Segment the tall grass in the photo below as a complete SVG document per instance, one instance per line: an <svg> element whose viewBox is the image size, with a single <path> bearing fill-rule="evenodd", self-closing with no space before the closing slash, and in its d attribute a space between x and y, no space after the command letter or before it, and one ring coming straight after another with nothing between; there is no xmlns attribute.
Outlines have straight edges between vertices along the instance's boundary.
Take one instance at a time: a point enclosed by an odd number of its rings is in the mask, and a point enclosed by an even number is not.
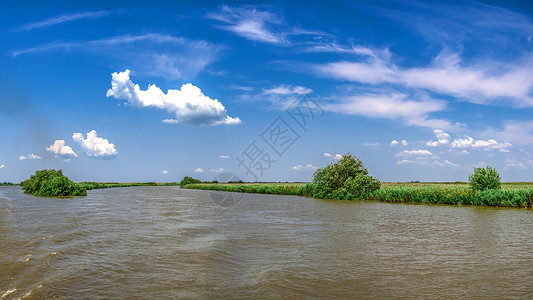
<svg viewBox="0 0 533 300"><path fill-rule="evenodd" d="M439 204L458 205L468 205L502 207L514 207L531 208L533 204L533 187L531 183L515 183L503 184L503 189L486 190L477 192L468 187L466 183L422 183L418 184L408 183L383 183L381 189L358 197L351 195L336 194L330 195L332 199L351 200L364 200L399 203ZM270 184L266 183L258 184L207 184L192 184L185 186L185 188L234 192L288 195L315 197L319 194L315 184Z"/></svg>
<svg viewBox="0 0 533 300"><path fill-rule="evenodd" d="M88 190L97 189L111 188L120 187L147 186L174 186L179 184L175 182L171 183L164 183L146 182L118 183L111 182L107 183L91 182L81 182L77 184Z"/></svg>

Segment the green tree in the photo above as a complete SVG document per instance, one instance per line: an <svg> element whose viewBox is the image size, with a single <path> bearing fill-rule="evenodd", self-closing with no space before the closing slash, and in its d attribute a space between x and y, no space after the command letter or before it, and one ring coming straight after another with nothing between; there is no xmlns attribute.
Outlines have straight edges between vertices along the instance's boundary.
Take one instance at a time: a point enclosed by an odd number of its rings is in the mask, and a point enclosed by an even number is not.
<svg viewBox="0 0 533 300"><path fill-rule="evenodd" d="M330 198L353 199L362 197L364 195L380 188L380 181L368 175L368 171L364 166L362 161L354 155L346 154L336 162L315 171L313 178L313 182L316 187L313 192L315 197L322 198Z"/></svg>
<svg viewBox="0 0 533 300"><path fill-rule="evenodd" d="M482 191L490 189L501 189L501 181L499 173L493 168L489 166L485 168L474 168L474 174L469 175L469 179L470 185L472 189L478 191Z"/></svg>
<svg viewBox="0 0 533 300"><path fill-rule="evenodd" d="M23 192L37 196L83 196L87 195L85 188L75 183L62 174L62 170L40 170L35 172L35 174L30 176L30 178L20 183Z"/></svg>
<svg viewBox="0 0 533 300"><path fill-rule="evenodd" d="M181 188L189 184L200 183L201 183L201 181L197 179L193 178L189 176L186 176L180 181L179 186Z"/></svg>

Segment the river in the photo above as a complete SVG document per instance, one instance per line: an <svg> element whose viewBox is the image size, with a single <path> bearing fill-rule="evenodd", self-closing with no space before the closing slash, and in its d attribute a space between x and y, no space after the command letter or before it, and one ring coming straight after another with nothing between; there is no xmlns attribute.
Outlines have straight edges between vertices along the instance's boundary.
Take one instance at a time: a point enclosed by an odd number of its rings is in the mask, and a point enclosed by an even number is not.
<svg viewBox="0 0 533 300"><path fill-rule="evenodd" d="M437 206L318 200L303 197L247 194L231 194L194 190L183 190L176 187L137 187L90 190L88 196L67 199L39 198L23 194L18 187L0 187L0 299L96 299L255 298L269 299L288 298L345 298L368 299L413 298L433 299L452 298L489 299L533 299L533 211L525 209Z"/></svg>

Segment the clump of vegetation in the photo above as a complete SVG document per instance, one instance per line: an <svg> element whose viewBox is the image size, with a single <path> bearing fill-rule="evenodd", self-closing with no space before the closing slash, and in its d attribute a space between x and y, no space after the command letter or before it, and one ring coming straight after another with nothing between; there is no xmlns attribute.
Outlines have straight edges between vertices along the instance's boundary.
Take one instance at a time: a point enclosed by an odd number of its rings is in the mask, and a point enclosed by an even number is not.
<svg viewBox="0 0 533 300"><path fill-rule="evenodd" d="M476 191L483 191L493 189L501 189L501 181L500 176L497 171L493 168L489 166L485 168L474 168L474 173L469 176L469 180L471 188Z"/></svg>
<svg viewBox="0 0 533 300"><path fill-rule="evenodd" d="M86 189L75 183L67 177L62 174L62 170L39 170L28 179L24 181L20 184L24 193L39 196L64 197L67 196L86 196L87 194Z"/></svg>
<svg viewBox="0 0 533 300"><path fill-rule="evenodd" d="M9 182L2 182L4 183L0 183L0 186L5 185L9 186L16 185L16 184Z"/></svg>
<svg viewBox="0 0 533 300"><path fill-rule="evenodd" d="M186 176L180 181L179 186L181 188L182 188L189 184L192 184L201 183L201 181L197 179L193 178L189 176Z"/></svg>
<svg viewBox="0 0 533 300"><path fill-rule="evenodd" d="M345 154L338 161L318 170L314 173L313 180L314 187L307 187L314 197L320 198L343 199L352 200L359 199L372 192L379 189L381 185L380 181L373 177L368 175L368 171L364 166L362 161L353 155Z"/></svg>

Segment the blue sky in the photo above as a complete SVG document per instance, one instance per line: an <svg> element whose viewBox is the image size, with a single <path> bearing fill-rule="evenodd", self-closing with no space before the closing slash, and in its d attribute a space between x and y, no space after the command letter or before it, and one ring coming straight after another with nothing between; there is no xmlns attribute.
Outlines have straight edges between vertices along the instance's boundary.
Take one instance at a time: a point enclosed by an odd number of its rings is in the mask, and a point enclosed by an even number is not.
<svg viewBox="0 0 533 300"><path fill-rule="evenodd" d="M309 181L315 169L335 161L339 154L352 153L362 159L370 174L383 181L466 181L475 167L490 165L498 169L504 181L533 181L533 8L521 1L454 1L436 2L416 1L260 2L168 1L132 2L110 1L79 2L3 1L0 6L0 181L20 182L36 170L46 168L61 169L75 181L179 181L185 174L207 181L227 171L249 181Z"/></svg>

